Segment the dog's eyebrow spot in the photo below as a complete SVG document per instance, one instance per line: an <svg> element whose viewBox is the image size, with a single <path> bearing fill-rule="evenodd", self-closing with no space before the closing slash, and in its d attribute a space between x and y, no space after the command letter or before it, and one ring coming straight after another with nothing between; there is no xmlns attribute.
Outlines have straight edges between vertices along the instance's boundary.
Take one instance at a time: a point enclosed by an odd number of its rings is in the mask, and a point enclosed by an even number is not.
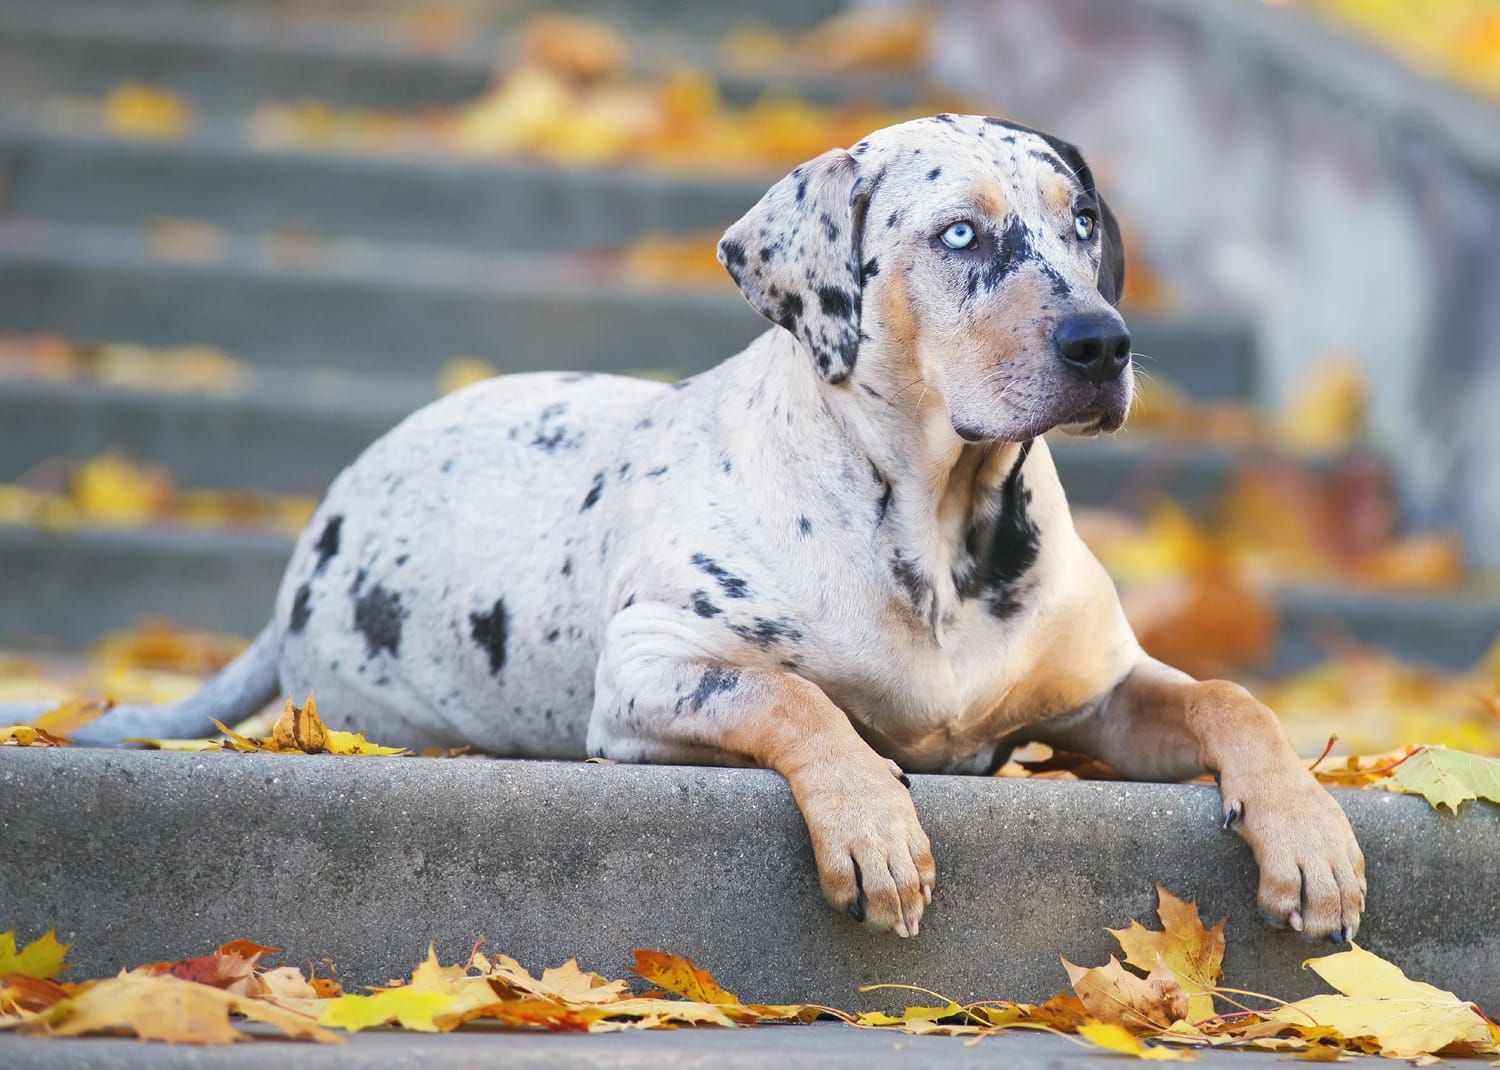
<svg viewBox="0 0 1500 1070"><path fill-rule="evenodd" d="M329 561L339 553L343 515L334 515L329 517L315 546L317 558L313 574L317 576L323 573Z"/></svg>
<svg viewBox="0 0 1500 1070"><path fill-rule="evenodd" d="M745 580L730 573L705 554L698 552L691 555L690 561L706 574L714 578L727 596L733 598L745 598L749 596L749 588Z"/></svg>
<svg viewBox="0 0 1500 1070"><path fill-rule="evenodd" d="M497 599L489 613L471 613L469 617L471 628L470 633L473 640L487 654L491 675L498 676L506 663L506 648L509 626L508 614L503 599Z"/></svg>
<svg viewBox="0 0 1500 1070"><path fill-rule="evenodd" d="M403 623L406 614L398 594L388 590L378 583L362 594L357 593L365 575L361 569L355 589L354 622L355 628L365 638L367 656L373 658L383 650L394 656L399 655Z"/></svg>
<svg viewBox="0 0 1500 1070"><path fill-rule="evenodd" d="M311 592L309 583L303 583L296 590L288 621L288 629L291 634L299 634L305 629L311 614L310 600Z"/></svg>
<svg viewBox="0 0 1500 1070"><path fill-rule="evenodd" d="M707 619L720 614L722 610L709 599L706 591L699 589L691 593L690 602L693 612L700 617Z"/></svg>
<svg viewBox="0 0 1500 1070"><path fill-rule="evenodd" d="M811 521L807 516L803 515L798 518L798 530L801 535L806 536L810 534L813 526Z"/></svg>
<svg viewBox="0 0 1500 1070"><path fill-rule="evenodd" d="M599 500L605 484L605 472L601 469L595 476L590 489L584 498L579 512L589 511Z"/></svg>
<svg viewBox="0 0 1500 1070"><path fill-rule="evenodd" d="M676 711L680 713L684 704L690 705L692 712L699 712L706 703L715 696L729 692L738 685L740 674L738 670L710 666L703 672L695 689L691 694L679 698L676 705Z"/></svg>

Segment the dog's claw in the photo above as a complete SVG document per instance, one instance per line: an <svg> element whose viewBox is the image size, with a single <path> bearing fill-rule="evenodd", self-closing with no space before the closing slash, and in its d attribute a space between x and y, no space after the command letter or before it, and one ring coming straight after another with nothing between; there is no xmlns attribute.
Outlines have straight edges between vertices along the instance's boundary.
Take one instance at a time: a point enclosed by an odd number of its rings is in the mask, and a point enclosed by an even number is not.
<svg viewBox="0 0 1500 1070"><path fill-rule="evenodd" d="M1222 828L1225 830L1229 830L1235 821L1239 819L1243 813L1243 808L1241 803L1237 801L1230 804L1226 811L1223 819Z"/></svg>
<svg viewBox="0 0 1500 1070"><path fill-rule="evenodd" d="M847 910L850 917L856 922L863 923L866 916L864 903L862 898L857 898L849 903Z"/></svg>
<svg viewBox="0 0 1500 1070"><path fill-rule="evenodd" d="M897 774L897 778L900 783L909 790L911 787L911 782L908 776L904 772Z"/></svg>
<svg viewBox="0 0 1500 1070"><path fill-rule="evenodd" d="M1304 921L1303 916L1300 910L1292 910L1288 916L1288 923L1292 930L1301 933L1304 928Z"/></svg>

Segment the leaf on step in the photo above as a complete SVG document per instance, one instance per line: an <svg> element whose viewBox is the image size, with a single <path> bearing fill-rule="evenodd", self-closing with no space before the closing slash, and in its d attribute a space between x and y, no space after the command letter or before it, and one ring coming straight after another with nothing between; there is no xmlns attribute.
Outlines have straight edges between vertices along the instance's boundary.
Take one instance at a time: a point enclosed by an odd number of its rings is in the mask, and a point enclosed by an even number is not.
<svg viewBox="0 0 1500 1070"><path fill-rule="evenodd" d="M193 110L183 99L170 92L133 83L125 83L110 93L104 103L104 121L110 132L119 136L163 140L180 139L191 130L194 120Z"/></svg>
<svg viewBox="0 0 1500 1070"><path fill-rule="evenodd" d="M1382 1054L1403 1059L1437 1052L1453 1044L1467 1045L1474 1053L1500 1054L1500 1034L1473 1004L1462 1000L1453 993L1407 977L1397 966L1355 945L1348 951L1303 962L1342 994L1315 996L1280 1007L1266 1016L1273 1021L1302 1026L1312 1024L1334 1028L1344 1038L1372 1037Z"/></svg>
<svg viewBox="0 0 1500 1070"><path fill-rule="evenodd" d="M259 963L260 957L282 950L241 939L223 945L212 955L195 957L173 962L164 962L138 967L130 973L146 976L168 975L245 996L256 997L266 994Z"/></svg>
<svg viewBox="0 0 1500 1070"><path fill-rule="evenodd" d="M1479 756L1439 746L1429 746L1421 749L1395 767L1386 783L1388 787L1406 793L1422 795L1435 808L1446 806L1455 813L1464 801L1480 798L1500 805L1500 759Z"/></svg>
<svg viewBox="0 0 1500 1070"><path fill-rule="evenodd" d="M91 984L75 996L16 1024L17 1030L63 1037L126 1031L147 1040L202 1044L225 1043L250 1038L229 1022L232 1011L264 1023L288 1036L337 1043L339 1038L304 1015L209 986L166 975L124 974Z"/></svg>
<svg viewBox="0 0 1500 1070"><path fill-rule="evenodd" d="M1102 1022L1119 1024L1131 1029L1166 1029L1175 1022L1185 1020L1189 1013L1189 999L1169 970L1160 967L1144 978L1131 973L1112 955L1108 963L1100 967L1084 968L1062 959L1073 989L1092 1017Z"/></svg>
<svg viewBox="0 0 1500 1070"><path fill-rule="evenodd" d="M1223 920L1211 929L1204 929L1195 903L1183 901L1158 884L1158 912L1163 928L1160 932L1148 930L1134 920L1128 928L1109 930L1117 939L1129 965L1148 973L1163 965L1169 970L1188 997L1187 1020L1197 1023L1214 1015L1212 991L1222 976L1225 945Z"/></svg>
<svg viewBox="0 0 1500 1070"><path fill-rule="evenodd" d="M33 1014L46 1010L68 998L70 994L63 986L52 980L12 973L14 974L0 974L0 1018L13 1015Z"/></svg>
<svg viewBox="0 0 1500 1070"><path fill-rule="evenodd" d="M66 955L73 945L60 943L52 930L32 941L18 951L14 930L0 934L0 975L13 974L34 978L47 979L55 978L68 967Z"/></svg>
<svg viewBox="0 0 1500 1070"><path fill-rule="evenodd" d="M1088 1021L1078 1027L1079 1035L1096 1046L1113 1052L1151 1061L1175 1061L1193 1058L1189 1053L1160 1046L1146 1044L1120 1024L1110 1022Z"/></svg>
<svg viewBox="0 0 1500 1070"><path fill-rule="evenodd" d="M0 726L0 746L39 747L58 747L67 745L69 741L63 737L54 735L31 724L16 724L7 726Z"/></svg>
<svg viewBox="0 0 1500 1070"><path fill-rule="evenodd" d="M647 981L684 998L695 1001L723 1005L740 1003L738 996L723 989L708 972L697 967L690 958L644 949L635 949L633 971Z"/></svg>
<svg viewBox="0 0 1500 1070"><path fill-rule="evenodd" d="M311 692L304 707L297 707L289 696L286 700L282 712L273 726L271 737L248 737L237 734L215 719L214 723L226 737L225 748L239 751L290 754L330 754L348 756L376 756L405 754L405 748L387 747L368 742L363 734L329 729L318 715L314 698Z"/></svg>

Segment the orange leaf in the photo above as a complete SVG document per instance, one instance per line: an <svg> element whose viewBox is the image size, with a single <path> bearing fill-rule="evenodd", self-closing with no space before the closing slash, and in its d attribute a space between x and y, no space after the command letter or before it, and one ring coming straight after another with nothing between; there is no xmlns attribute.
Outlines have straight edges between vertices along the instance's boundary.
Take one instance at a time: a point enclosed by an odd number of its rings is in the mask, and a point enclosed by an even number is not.
<svg viewBox="0 0 1500 1070"><path fill-rule="evenodd" d="M668 991L690 1000L720 1005L739 1004L739 998L718 985L710 973L695 966L691 959L651 950L639 949L634 951L635 963L633 971L644 979Z"/></svg>

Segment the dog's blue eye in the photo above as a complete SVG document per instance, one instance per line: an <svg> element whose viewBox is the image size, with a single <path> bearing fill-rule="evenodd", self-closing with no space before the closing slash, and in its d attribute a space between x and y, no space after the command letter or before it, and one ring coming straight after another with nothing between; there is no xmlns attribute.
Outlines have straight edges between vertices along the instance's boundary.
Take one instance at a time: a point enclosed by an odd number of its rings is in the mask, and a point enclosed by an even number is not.
<svg viewBox="0 0 1500 1070"><path fill-rule="evenodd" d="M1080 212L1075 217L1075 232L1080 241L1086 242L1090 241L1094 234L1095 222L1093 215L1086 212Z"/></svg>
<svg viewBox="0 0 1500 1070"><path fill-rule="evenodd" d="M971 245L975 237L975 232L973 226L966 222L958 222L948 227L942 234L941 239L945 245L954 250L964 249Z"/></svg>

